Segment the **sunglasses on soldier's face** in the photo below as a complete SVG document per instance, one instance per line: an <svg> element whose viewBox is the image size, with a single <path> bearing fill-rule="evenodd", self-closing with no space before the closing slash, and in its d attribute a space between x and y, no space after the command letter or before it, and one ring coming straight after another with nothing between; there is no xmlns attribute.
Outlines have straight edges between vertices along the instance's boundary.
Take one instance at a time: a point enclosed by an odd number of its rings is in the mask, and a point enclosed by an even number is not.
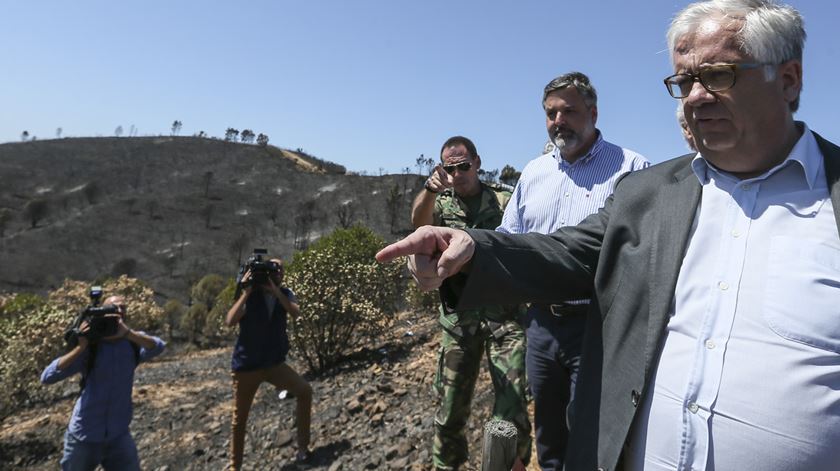
<svg viewBox="0 0 840 471"><path fill-rule="evenodd" d="M472 166L472 162L462 162L462 163L451 165L444 165L443 168L447 173L451 175L455 173L456 169L462 172L466 172L470 170Z"/></svg>

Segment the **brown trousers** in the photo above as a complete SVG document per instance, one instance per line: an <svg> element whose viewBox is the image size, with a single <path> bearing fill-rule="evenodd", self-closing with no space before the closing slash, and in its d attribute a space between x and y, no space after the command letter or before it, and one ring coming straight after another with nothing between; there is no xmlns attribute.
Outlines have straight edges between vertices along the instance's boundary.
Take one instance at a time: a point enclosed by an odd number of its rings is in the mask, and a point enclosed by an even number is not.
<svg viewBox="0 0 840 471"><path fill-rule="evenodd" d="M258 370L241 372L232 372L233 384L234 406L232 421L232 432L230 469L239 470L242 466L247 420L253 400L261 383L267 382L279 389L286 389L297 398L296 422L297 426L297 444L299 450L307 450L310 440L311 407L312 401L312 387L286 363L281 363L274 366Z"/></svg>

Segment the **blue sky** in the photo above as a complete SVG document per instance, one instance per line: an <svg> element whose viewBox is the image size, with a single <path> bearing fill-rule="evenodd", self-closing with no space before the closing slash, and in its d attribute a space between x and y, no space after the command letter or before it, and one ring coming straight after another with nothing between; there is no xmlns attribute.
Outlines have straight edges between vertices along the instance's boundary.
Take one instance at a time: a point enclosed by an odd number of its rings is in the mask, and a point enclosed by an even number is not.
<svg viewBox="0 0 840 471"><path fill-rule="evenodd" d="M576 2L562 1L485 2L477 1L256 1L244 2L147 0L142 2L5 1L0 19L0 51L4 71L0 96L0 142L19 141L23 129L41 139L54 138L60 126L64 136L110 136L118 125L127 133L133 124L141 135L166 134L175 118L183 122L182 135L202 131L220 137L229 126L268 134L273 145L304 150L355 171L394 172L413 166L417 155L437 156L440 144L451 135L464 134L474 140L487 170L510 164L519 169L539 153L547 137L540 102L542 88L553 76L576 69L588 74L599 92L599 127L609 141L640 152L655 163L686 152L674 118L675 100L668 96L661 79L672 73L663 35L672 16L690 2L670 0ZM831 141L840 142L840 127L832 116L840 103L837 90L840 37L836 33L840 2L799 0L789 2L803 13L808 34L804 62L804 92L798 117Z"/></svg>

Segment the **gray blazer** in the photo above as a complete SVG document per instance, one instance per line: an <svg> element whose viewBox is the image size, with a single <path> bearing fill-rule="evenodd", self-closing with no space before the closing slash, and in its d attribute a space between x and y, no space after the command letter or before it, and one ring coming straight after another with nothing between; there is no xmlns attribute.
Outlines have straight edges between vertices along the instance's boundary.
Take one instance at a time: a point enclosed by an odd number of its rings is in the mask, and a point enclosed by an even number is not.
<svg viewBox="0 0 840 471"><path fill-rule="evenodd" d="M701 187L690 166L691 154L626 175L618 184L602 210L577 226L564 228L550 235L534 234L514 236L488 231L468 231L477 244L469 275L462 286L457 281L447 282L441 291L447 305L456 304L460 309L478 305L529 301L550 302L592 296L574 405L574 420L567 452L566 470L620 469L620 459L639 403L650 380L654 357L660 346L673 299L678 275L701 193ZM814 134L823 154L829 187L840 234L840 148Z"/></svg>

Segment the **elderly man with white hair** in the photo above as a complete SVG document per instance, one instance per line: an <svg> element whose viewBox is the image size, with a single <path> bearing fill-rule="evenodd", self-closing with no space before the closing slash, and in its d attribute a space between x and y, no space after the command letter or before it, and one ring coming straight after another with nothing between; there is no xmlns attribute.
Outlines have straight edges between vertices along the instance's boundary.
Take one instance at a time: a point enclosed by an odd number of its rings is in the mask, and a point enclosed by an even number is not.
<svg viewBox="0 0 840 471"><path fill-rule="evenodd" d="M840 461L840 241L840 149L794 119L803 83L802 55L805 33L802 18L794 8L767 0L712 0L691 4L675 17L667 35L674 71L664 81L669 94L680 101L698 151L625 176L603 209L576 226L548 234L507 235L489 231L425 228L377 253L379 261L409 254L409 266L421 288L441 287L447 303L463 308L485 303L571 299L592 293L565 466L570 470L836 470Z"/></svg>

